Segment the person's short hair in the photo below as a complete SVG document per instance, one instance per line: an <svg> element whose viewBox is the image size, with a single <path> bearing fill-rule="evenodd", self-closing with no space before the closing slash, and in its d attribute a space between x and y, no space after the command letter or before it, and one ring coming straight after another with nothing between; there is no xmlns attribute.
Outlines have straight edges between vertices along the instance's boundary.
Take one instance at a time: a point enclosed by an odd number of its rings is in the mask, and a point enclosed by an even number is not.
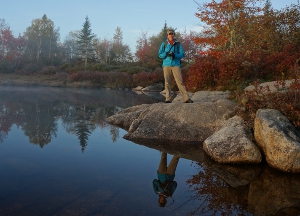
<svg viewBox="0 0 300 216"><path fill-rule="evenodd" d="M167 203L167 201L165 197L163 196L159 196L158 203L160 208L161 207L165 207ZM162 200L159 198L163 197L163 199Z"/></svg>
<svg viewBox="0 0 300 216"><path fill-rule="evenodd" d="M168 29L167 32L167 34L172 33L175 35L175 31L172 29Z"/></svg>

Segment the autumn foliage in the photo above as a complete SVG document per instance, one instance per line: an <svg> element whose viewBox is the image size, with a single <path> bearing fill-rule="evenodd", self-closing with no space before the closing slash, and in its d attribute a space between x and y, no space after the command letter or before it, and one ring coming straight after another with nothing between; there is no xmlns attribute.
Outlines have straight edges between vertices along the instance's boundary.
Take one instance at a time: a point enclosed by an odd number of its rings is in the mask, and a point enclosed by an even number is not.
<svg viewBox="0 0 300 216"><path fill-rule="evenodd" d="M262 81L290 79L299 76L293 72L294 63L300 59L300 4L291 5L279 10L273 9L269 0L213 0L207 3L199 4L196 16L204 26L201 32L176 31L176 39L181 42L186 54L182 64L184 81L189 91L196 91L204 89L232 90L243 87L257 80ZM166 23L159 33L148 38L147 32L143 32L137 41L135 57L133 57L128 46L122 42L122 33L121 28L117 27L114 40L94 38L90 43L91 49L90 57L86 60L84 68L78 45L78 31L71 32L63 43L59 43L59 30L45 14L41 19L34 19L22 37L14 37L8 25L0 18L0 73L18 73L24 75L47 75L56 77L60 74L67 75L69 81L76 80L98 82L100 87L104 86L108 87L108 83L113 85L109 87L133 87L137 85L144 86L164 81L162 71L158 72L156 68L161 67L162 60L157 57L159 47L166 38L166 29L170 27ZM107 74L101 72L111 72ZM110 78L106 78L109 74Z"/></svg>
<svg viewBox="0 0 300 216"><path fill-rule="evenodd" d="M189 70L188 75L185 80L187 86L190 91L195 91L203 89L221 89L226 88L231 90L237 87L246 85L256 80L267 80L288 79L294 77L293 68L294 63L300 58L300 9L299 5L292 5L280 11L273 10L267 0L264 6L258 5L264 1L254 0L243 0L239 1L227 0L223 0L219 2L213 1L199 6L196 16L203 22L207 24L201 37L195 37L195 43L200 44L204 47L199 54L199 56Z"/></svg>
<svg viewBox="0 0 300 216"><path fill-rule="evenodd" d="M91 82L95 87L99 87L122 88L132 87L132 76L128 74L124 73L116 72L108 72L88 71L84 71L80 72L74 73L68 76L68 81L71 82Z"/></svg>
<svg viewBox="0 0 300 216"><path fill-rule="evenodd" d="M138 73L133 75L133 82L135 86L142 86L144 87L152 85L159 82L163 82L163 74L162 69L157 68L157 69L152 72L153 73L149 73L142 71L144 72Z"/></svg>
<svg viewBox="0 0 300 216"><path fill-rule="evenodd" d="M186 203L190 202L199 203L199 204L196 208L192 209L189 215L250 215L248 209L248 203L249 185L245 185L237 187L233 187L217 175L212 168L213 166L216 170L224 168L229 174L232 170L238 172L237 167L233 165L228 168L230 166L228 164L226 168L219 165L212 164L211 159L205 156L203 162L194 164L195 170L199 171L190 176L186 181L190 191L193 192L193 196L189 197ZM239 164L240 170L242 166L244 170L253 169L253 167L248 167Z"/></svg>

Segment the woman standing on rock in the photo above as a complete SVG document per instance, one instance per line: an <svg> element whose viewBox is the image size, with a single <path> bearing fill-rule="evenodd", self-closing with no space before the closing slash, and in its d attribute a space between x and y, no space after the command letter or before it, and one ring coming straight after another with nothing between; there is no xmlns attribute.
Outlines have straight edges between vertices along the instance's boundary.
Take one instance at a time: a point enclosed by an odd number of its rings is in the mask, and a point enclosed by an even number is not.
<svg viewBox="0 0 300 216"><path fill-rule="evenodd" d="M181 93L183 102L188 103L193 103L188 94L182 78L181 69L180 59L184 57L184 51L180 42L177 42L175 38L175 33L173 29L169 29L168 31L167 29L167 40L161 44L158 54L159 57L163 59L163 64L162 64L164 75L165 83L166 99L165 103L171 103L171 99L170 92L171 92L170 85L170 80L172 73L174 77L179 90Z"/></svg>

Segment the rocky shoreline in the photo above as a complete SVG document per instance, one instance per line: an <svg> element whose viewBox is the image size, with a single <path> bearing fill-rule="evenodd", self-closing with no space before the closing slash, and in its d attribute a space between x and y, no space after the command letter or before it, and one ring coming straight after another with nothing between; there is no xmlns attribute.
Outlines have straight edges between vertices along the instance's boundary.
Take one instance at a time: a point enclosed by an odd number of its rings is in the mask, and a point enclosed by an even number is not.
<svg viewBox="0 0 300 216"><path fill-rule="evenodd" d="M289 173L300 173L300 134L293 126L279 111L270 109L261 109L257 111L254 126L254 131L251 131L244 123L242 118L235 115L234 111L238 104L227 99L230 93L217 91L201 91L189 95L194 102L193 104L186 104L181 102L181 96L178 94L171 104L160 103L152 104L145 104L125 109L106 119L108 123L120 126L128 131L123 138L136 142L153 142L180 143L185 146L195 144L202 148L208 156L218 163L233 164L258 164L264 161L268 163L270 167Z"/></svg>
<svg viewBox="0 0 300 216"><path fill-rule="evenodd" d="M184 145L190 145L195 144L201 147L208 156L218 163L233 164L258 164L265 160L272 167L283 172L294 173L300 173L300 134L293 126L279 111L270 109L262 109L257 111L254 123L254 131L250 131L241 118L235 115L235 109L238 104L227 99L231 92L211 91L201 91L189 94L194 103L192 104L186 104L182 103L180 94L176 95L171 104L160 103L152 104L145 104L125 109L106 119L108 123L120 126L128 131L124 138L136 142L163 142L180 143ZM89 83L76 83L68 84L60 80L54 80L48 76L30 76L6 75L2 74L0 78L0 85L27 86L43 86L81 88L95 88ZM156 85L144 88L140 86L132 90L151 95L151 92L160 92L163 87L160 82ZM276 82L268 82L260 85L267 85L271 87L272 91L276 90L275 86ZM245 90L250 89L254 86L249 86Z"/></svg>

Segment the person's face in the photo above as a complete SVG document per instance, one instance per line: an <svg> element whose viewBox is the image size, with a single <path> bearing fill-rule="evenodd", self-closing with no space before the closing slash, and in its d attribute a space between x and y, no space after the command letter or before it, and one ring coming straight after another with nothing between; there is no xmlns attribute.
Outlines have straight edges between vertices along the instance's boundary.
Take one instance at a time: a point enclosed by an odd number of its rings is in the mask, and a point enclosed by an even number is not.
<svg viewBox="0 0 300 216"><path fill-rule="evenodd" d="M174 32L169 32L167 35L168 40L173 41L174 39L174 35L175 37Z"/></svg>

